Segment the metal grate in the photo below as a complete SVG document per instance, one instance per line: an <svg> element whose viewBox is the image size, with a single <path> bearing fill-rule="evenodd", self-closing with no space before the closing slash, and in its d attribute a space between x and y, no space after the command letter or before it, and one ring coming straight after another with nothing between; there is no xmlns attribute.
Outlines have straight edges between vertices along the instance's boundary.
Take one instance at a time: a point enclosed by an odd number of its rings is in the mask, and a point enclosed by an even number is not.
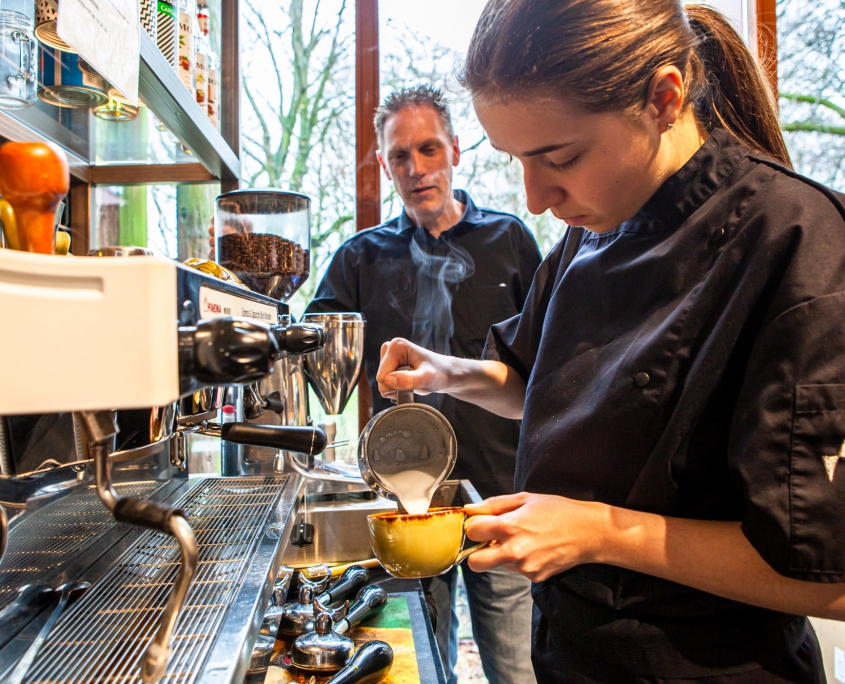
<svg viewBox="0 0 845 684"><path fill-rule="evenodd" d="M140 682L140 663L154 633L180 564L179 548L173 537L148 530L136 541L100 581L96 583L58 624L42 648L25 681L55 684L62 682ZM199 559L195 578L171 640L172 655L163 681L188 684L196 678L267 525L270 513L276 508L287 478L262 478L206 479L196 486L175 505L185 509L199 545Z"/></svg>
<svg viewBox="0 0 845 684"><path fill-rule="evenodd" d="M56 501L24 517L12 530L6 552L0 565L0 610L14 600L20 587L29 584L49 584L48 580L59 573L65 563L92 545L105 532L118 524L106 507L100 502L94 487L79 489ZM122 496L147 497L165 483L146 482L117 485L117 491Z"/></svg>

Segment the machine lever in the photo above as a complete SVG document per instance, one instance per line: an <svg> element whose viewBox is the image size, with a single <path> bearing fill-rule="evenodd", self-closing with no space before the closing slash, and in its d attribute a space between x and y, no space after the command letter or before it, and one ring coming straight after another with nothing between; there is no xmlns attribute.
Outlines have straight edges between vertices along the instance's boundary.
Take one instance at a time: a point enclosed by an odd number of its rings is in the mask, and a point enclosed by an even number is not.
<svg viewBox="0 0 845 684"><path fill-rule="evenodd" d="M195 574L198 557L198 548L195 536L182 511L156 503L130 498L119 498L112 485L110 455L118 429L112 411L78 413L92 447L95 465L95 477L98 496L117 520L169 534L175 537L179 545L181 556L181 563L172 589L169 595L155 635L146 651L142 665L141 677L145 684L155 684L164 676L170 652L169 643L178 617L183 607L191 584Z"/></svg>

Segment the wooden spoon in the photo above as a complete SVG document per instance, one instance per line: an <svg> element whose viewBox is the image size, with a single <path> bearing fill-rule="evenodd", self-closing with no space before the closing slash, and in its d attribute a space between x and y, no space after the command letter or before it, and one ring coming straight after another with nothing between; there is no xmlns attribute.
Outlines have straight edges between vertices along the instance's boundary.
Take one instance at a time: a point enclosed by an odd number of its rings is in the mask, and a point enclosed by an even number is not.
<svg viewBox="0 0 845 684"><path fill-rule="evenodd" d="M60 148L51 143L6 142L0 149L0 194L13 208L17 222L19 250L53 255L55 242L55 214L58 204L66 195L69 189L69 170L66 156Z"/></svg>

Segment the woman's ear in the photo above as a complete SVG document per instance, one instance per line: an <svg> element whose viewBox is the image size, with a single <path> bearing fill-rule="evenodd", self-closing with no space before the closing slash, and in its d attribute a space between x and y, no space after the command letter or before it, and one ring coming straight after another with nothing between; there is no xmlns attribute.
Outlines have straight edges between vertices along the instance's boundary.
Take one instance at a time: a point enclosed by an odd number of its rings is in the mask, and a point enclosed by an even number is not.
<svg viewBox="0 0 845 684"><path fill-rule="evenodd" d="M649 120L653 120L660 133L672 128L680 116L684 104L685 94L683 76L676 66L665 66L656 72L652 80L649 90L646 112Z"/></svg>

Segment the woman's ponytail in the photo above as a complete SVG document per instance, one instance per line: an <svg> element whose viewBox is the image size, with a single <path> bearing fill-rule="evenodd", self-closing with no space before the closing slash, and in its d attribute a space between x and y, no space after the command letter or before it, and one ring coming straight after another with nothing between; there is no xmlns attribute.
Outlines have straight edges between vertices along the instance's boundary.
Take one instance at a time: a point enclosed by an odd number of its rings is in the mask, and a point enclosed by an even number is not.
<svg viewBox="0 0 845 684"><path fill-rule="evenodd" d="M723 15L702 5L685 5L679 0L488 0L474 33L460 81L475 95L482 94L502 99L554 95L575 102L589 111L640 112L646 104L652 77L663 66L674 65L684 74L688 106L693 107L700 124L709 130L720 127L747 146L790 167L790 160L780 131L774 98L751 53Z"/></svg>
<svg viewBox="0 0 845 684"><path fill-rule="evenodd" d="M702 5L688 5L685 10L691 27L698 41L691 55L686 77L688 97L692 101L698 121L709 130L720 126L749 148L762 153L791 168L791 163L780 129L774 96L758 65L740 37L721 13Z"/></svg>

